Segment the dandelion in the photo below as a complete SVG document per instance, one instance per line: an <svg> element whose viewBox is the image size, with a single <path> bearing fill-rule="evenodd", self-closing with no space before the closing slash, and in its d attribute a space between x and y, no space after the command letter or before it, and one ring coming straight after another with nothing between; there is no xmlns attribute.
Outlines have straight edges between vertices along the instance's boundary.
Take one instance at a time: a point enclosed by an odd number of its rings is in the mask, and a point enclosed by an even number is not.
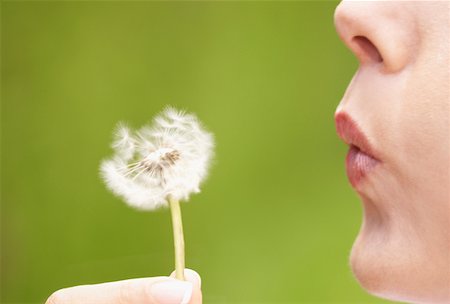
<svg viewBox="0 0 450 304"><path fill-rule="evenodd" d="M153 210L163 207L170 206L174 234L176 275L178 279L184 279L184 241L180 205L180 201L187 201L192 193L200 193L200 185L207 175L213 152L214 142L212 134L206 131L198 120L195 115L175 110L169 106L159 116L155 117L152 125L146 126L135 132L131 131L124 123L118 125L112 147L115 153L113 157L102 162L101 167L101 174L108 188L132 207L143 210Z"/></svg>

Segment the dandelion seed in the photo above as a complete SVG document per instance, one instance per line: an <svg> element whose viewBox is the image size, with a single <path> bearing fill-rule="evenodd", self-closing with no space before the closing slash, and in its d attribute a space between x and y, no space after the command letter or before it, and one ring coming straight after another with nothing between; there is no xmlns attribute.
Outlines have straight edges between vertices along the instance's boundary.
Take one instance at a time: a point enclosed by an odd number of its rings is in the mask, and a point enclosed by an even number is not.
<svg viewBox="0 0 450 304"><path fill-rule="evenodd" d="M112 146L115 153L113 157L102 162L101 167L101 174L108 188L132 207L144 210L152 210L169 205L171 210L175 241L177 278L182 279L184 266L184 245L179 201L188 201L190 194L200 192L200 185L207 175L211 158L213 154L214 142L212 134L206 131L195 116L168 107L158 116L154 120L152 125L142 127L139 131L133 132L123 123L118 126Z"/></svg>

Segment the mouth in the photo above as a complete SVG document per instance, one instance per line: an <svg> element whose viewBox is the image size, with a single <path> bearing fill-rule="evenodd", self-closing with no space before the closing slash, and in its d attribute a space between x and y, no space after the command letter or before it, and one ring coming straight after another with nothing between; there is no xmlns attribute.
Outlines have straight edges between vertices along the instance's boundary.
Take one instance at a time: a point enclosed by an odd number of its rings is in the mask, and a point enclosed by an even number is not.
<svg viewBox="0 0 450 304"><path fill-rule="evenodd" d="M365 178L380 162L373 153L373 149L364 133L360 130L358 126L348 114L344 112L338 112L335 116L336 127L338 135L345 143L349 145L349 150L346 159L346 170L348 178L352 186L356 189L358 186Z"/></svg>

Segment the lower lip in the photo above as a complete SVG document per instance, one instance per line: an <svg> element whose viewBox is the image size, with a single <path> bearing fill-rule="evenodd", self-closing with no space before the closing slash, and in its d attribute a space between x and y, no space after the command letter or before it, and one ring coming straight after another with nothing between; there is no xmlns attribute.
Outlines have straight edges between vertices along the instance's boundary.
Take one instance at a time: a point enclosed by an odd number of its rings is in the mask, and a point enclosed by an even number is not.
<svg viewBox="0 0 450 304"><path fill-rule="evenodd" d="M346 158L346 169L348 178L353 187L357 187L360 183L379 162L379 161L367 154L361 151L360 149L353 145L351 145Z"/></svg>

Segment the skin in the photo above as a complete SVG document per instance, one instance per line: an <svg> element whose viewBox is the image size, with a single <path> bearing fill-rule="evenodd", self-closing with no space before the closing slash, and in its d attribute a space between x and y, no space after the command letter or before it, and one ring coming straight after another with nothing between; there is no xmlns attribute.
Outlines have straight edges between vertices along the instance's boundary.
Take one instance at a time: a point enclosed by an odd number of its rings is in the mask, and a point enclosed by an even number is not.
<svg viewBox="0 0 450 304"><path fill-rule="evenodd" d="M168 277L157 277L133 279L121 281L100 284L76 286L59 290L54 293L47 299L46 304L84 304L88 303L103 304L181 304L202 304L201 281L200 276L194 271L190 269L185 269L185 274L186 282L181 281L174 279L175 271ZM182 302L185 292L188 288L192 288L190 299L184 299L189 302Z"/></svg>
<svg viewBox="0 0 450 304"><path fill-rule="evenodd" d="M369 1L365 2L343 2L337 7L335 14L335 24L339 35L360 61L360 66L337 109L349 114L368 138L376 156L381 162L358 185L356 190L362 199L364 210L363 224L352 249L351 260L352 271L361 285L370 293L388 299L421 303L450 303L450 202L449 193L450 177L449 124L450 102L449 94L450 46L450 2ZM174 299L179 281L169 277L155 277L67 288L57 291L47 300L47 304L104 303L133 303L152 304L179 303L180 299ZM189 269L185 275L194 288L189 304L201 304L200 276ZM167 295L154 295L151 287L162 281L168 282Z"/></svg>
<svg viewBox="0 0 450 304"><path fill-rule="evenodd" d="M419 303L450 303L450 173L450 136L449 132L450 100L449 94L450 76L450 2L414 1L342 1L335 11L335 26L340 37L360 61L360 65L336 111L349 114L367 137L374 150L374 156L381 161L356 187L364 208L363 224L352 249L350 261L352 271L363 288L375 295L388 299Z"/></svg>

